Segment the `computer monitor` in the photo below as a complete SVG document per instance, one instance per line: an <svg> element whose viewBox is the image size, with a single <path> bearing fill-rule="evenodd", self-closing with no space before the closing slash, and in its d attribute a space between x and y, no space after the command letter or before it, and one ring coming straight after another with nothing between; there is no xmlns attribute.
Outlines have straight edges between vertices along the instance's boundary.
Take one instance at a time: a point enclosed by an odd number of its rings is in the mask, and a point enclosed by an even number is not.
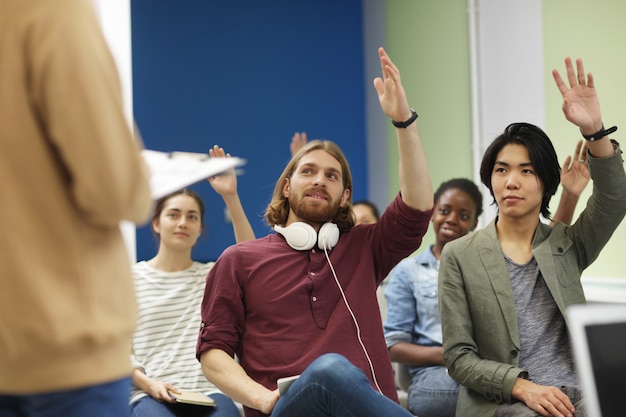
<svg viewBox="0 0 626 417"><path fill-rule="evenodd" d="M575 362L582 388L588 417L625 417L624 401L626 397L626 304L586 304L570 306L567 311L568 325L571 338Z"/></svg>

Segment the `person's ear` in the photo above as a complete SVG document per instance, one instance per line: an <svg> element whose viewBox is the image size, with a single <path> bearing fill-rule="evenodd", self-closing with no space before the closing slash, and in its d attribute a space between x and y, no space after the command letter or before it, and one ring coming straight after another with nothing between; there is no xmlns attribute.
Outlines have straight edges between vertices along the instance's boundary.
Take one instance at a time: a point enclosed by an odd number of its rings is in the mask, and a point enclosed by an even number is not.
<svg viewBox="0 0 626 417"><path fill-rule="evenodd" d="M152 222L152 229L155 234L160 235L160 223L158 219L153 219Z"/></svg>
<svg viewBox="0 0 626 417"><path fill-rule="evenodd" d="M286 198L290 197L289 196L290 187L289 178L285 178L283 188L283 196Z"/></svg>
<svg viewBox="0 0 626 417"><path fill-rule="evenodd" d="M350 189L344 189L341 200L340 205L340 207L344 207L350 196Z"/></svg>

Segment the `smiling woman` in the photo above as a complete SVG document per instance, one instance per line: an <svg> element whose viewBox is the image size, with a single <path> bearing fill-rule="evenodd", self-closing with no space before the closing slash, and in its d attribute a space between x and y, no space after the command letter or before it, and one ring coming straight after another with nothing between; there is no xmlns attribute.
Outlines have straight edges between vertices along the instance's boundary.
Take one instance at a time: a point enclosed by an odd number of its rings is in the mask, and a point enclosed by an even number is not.
<svg viewBox="0 0 626 417"><path fill-rule="evenodd" d="M186 189L175 193L157 201L152 222L153 231L160 241L160 251L162 254L167 251L176 250L182 250L190 253L191 249L196 243L201 234L204 229L203 216L204 218L204 203L198 194L190 190ZM147 262L150 264L155 264L159 263L156 257ZM174 265L174 268L182 267L184 268L190 265Z"/></svg>
<svg viewBox="0 0 626 417"><path fill-rule="evenodd" d="M204 221L205 208L203 200L195 191L183 189L166 196L156 202L151 223L152 230L159 240L158 254L149 260L137 263L133 267L138 313L137 327L132 339L133 387L130 400L133 416L150 414L156 416L186 415L188 406L177 404L176 397L185 392L192 392L211 397L219 410L212 407L197 410L213 417L239 417L239 411L235 404L205 378L195 357L198 324L200 320L200 308L207 275L213 264L194 261L191 256L191 252L205 228ZM254 239L254 235L239 201L235 171L231 171L208 180L212 186L223 199L229 210L238 241ZM223 150L216 146L210 152L211 156L226 156Z"/></svg>
<svg viewBox="0 0 626 417"><path fill-rule="evenodd" d="M384 326L386 343L392 360L407 366L412 380L404 389L408 392L408 409L418 416L454 417L458 390L458 384L448 376L443 361L443 354L441 330L441 319L438 309L438 268L442 250L447 243L465 235L474 230L482 210L482 196L477 186L470 179L458 178L443 182L436 191L434 196L435 204L432 220L433 228L436 238L435 243L417 256L405 259L398 264L389 275L388 282L384 291L387 308Z"/></svg>

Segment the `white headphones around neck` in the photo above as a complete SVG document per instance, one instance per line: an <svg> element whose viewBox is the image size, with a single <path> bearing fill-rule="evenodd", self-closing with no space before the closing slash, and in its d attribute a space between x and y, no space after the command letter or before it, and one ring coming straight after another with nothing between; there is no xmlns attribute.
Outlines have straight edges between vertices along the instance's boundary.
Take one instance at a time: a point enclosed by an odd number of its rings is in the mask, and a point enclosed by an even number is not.
<svg viewBox="0 0 626 417"><path fill-rule="evenodd" d="M313 248L315 244L322 250L331 250L337 243L340 235L338 227L335 223L324 223L317 234L314 228L310 225L304 222L295 222L286 227L278 225L273 226L275 231L285 237L286 241L293 249L300 250L308 250Z"/></svg>
<svg viewBox="0 0 626 417"><path fill-rule="evenodd" d="M359 324L349 304L344 291L338 279L328 253L338 242L340 234L339 229L335 223L324 223L317 234L314 228L306 222L295 222L286 227L275 225L274 230L283 236L290 247L296 250L307 250L312 249L316 242L320 249L325 251L326 258L335 281L341 294L343 300L356 328L356 336L365 355L369 364L371 373L377 389L382 394L370 356L362 340L360 328Z"/></svg>

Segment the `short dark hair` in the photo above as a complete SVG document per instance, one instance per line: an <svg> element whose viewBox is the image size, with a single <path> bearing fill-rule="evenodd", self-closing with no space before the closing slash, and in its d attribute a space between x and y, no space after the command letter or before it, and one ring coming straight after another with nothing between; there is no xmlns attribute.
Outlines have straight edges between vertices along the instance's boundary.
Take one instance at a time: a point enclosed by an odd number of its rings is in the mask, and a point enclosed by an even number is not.
<svg viewBox="0 0 626 417"><path fill-rule="evenodd" d="M480 172L481 181L489 190L494 200L492 204L496 204L491 182L491 178L497 156L506 145L517 144L524 146L528 151L531 163L544 189L541 207L541 213L546 219L550 219L549 201L556 192L560 182L560 166L556 152L550 139L540 127L527 123L513 123L506 127L502 134L495 138L485 152L481 163Z"/></svg>
<svg viewBox="0 0 626 417"><path fill-rule="evenodd" d="M475 219L476 221L483 211L482 202L483 201L482 194L476 184L471 180L464 178L455 178L444 182L438 187L434 195L434 202L437 203L442 194L451 189L458 189L468 194L475 204Z"/></svg>

